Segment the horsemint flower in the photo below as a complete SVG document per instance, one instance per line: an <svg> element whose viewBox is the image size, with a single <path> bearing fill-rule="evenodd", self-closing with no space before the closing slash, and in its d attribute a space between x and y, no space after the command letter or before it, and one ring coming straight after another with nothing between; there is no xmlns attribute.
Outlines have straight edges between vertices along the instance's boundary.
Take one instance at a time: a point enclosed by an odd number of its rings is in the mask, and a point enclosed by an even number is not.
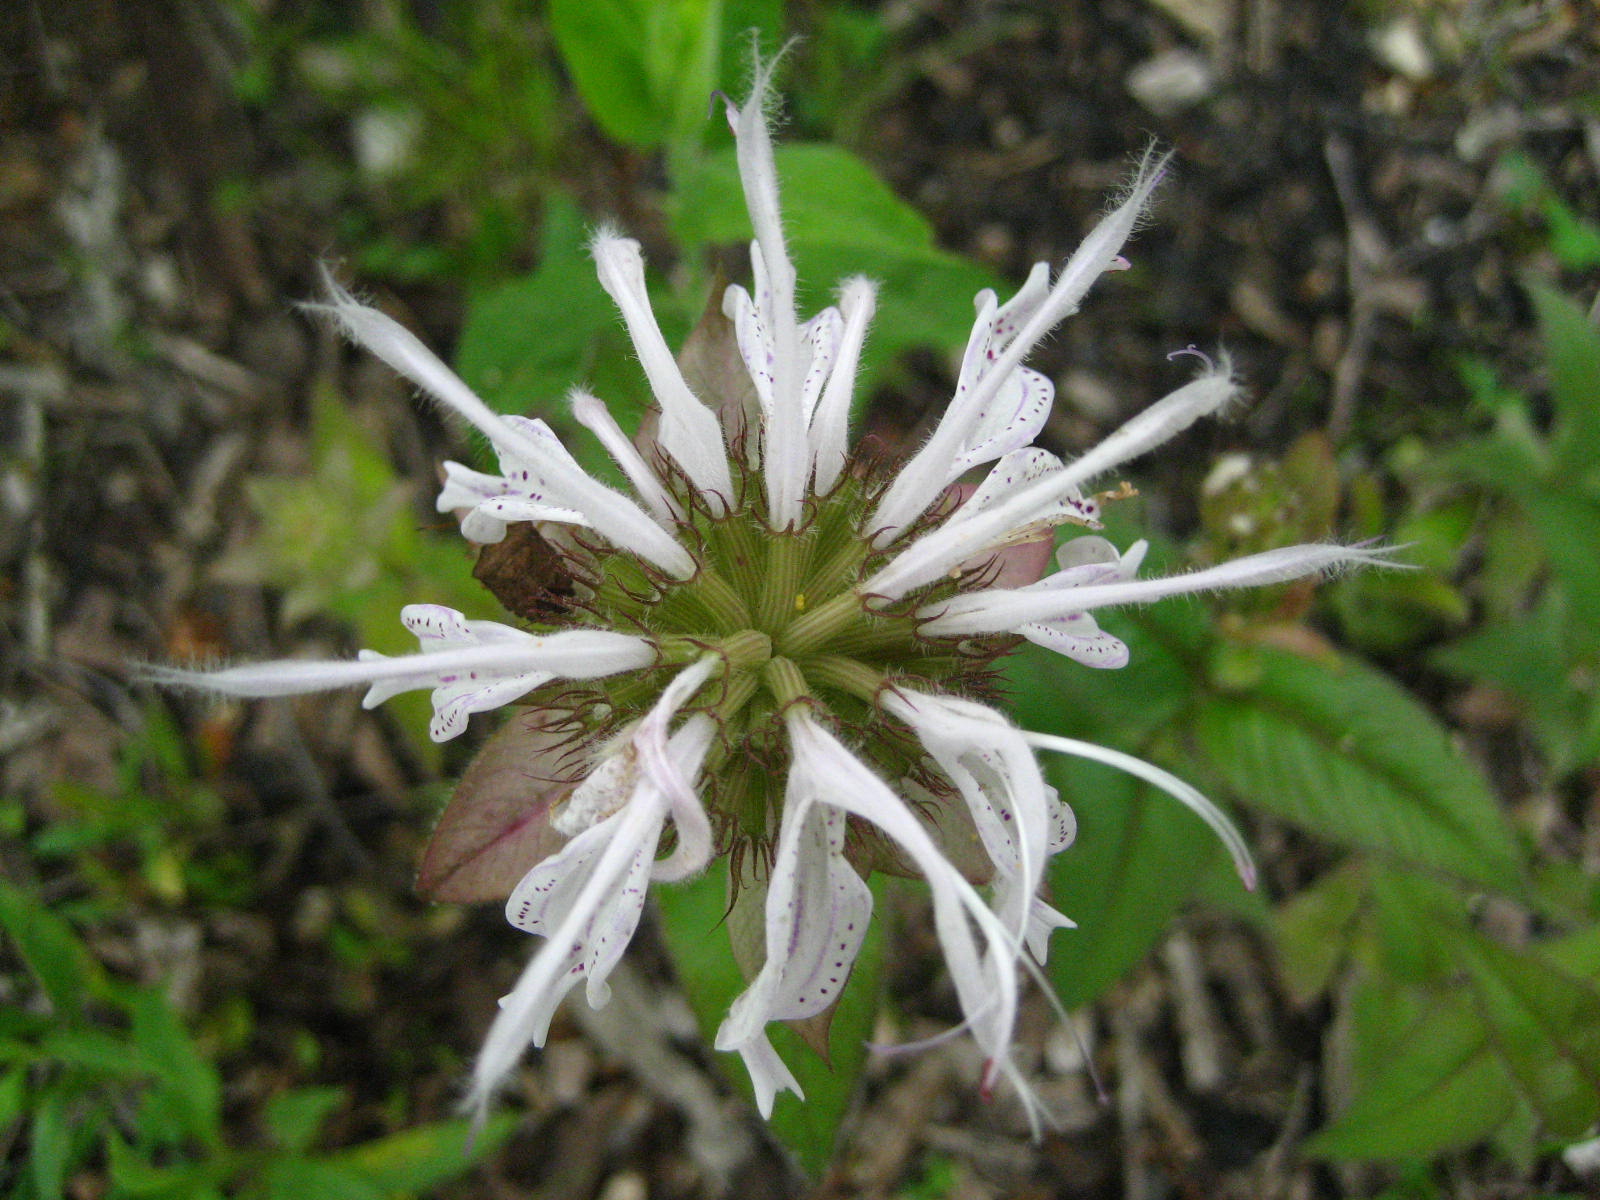
<svg viewBox="0 0 1600 1200"><path fill-rule="evenodd" d="M892 473L849 451L846 418L876 292L862 277L843 282L836 305L800 321L766 118L769 63L744 106L727 105L753 230L753 289L729 286L722 306L742 370L692 389L651 314L638 243L601 231L592 244L601 283L619 309L658 405L653 434L630 441L595 397L575 391L571 407L631 481L634 499L586 474L542 421L497 415L406 329L331 284L326 310L352 338L486 435L500 458L498 476L448 463L439 510L459 512L469 541L536 545L546 573L502 592L524 629L418 604L400 614L422 645L414 655L153 672L159 680L237 696L274 696L365 684L368 707L408 689L432 688L436 741L461 734L468 714L521 703L541 749L529 780L562 763L549 825L568 840L526 869L506 903L510 922L546 938L505 1000L475 1066L469 1099L480 1111L529 1044L542 1045L557 1003L581 981L593 1006L606 1002L608 977L639 921L649 881L685 879L724 854L734 877L764 902L764 956L715 1039L745 1059L763 1115L781 1089L801 1090L767 1038L768 1024L826 1014L845 985L874 906L862 874L874 868L918 872L929 882L936 930L970 1033L987 1057L987 1084L1004 1077L1035 1107L1011 1055L1020 963L1044 957L1051 930L1071 923L1038 897L1045 863L1074 837L1073 815L1040 774L1037 749L1108 762L1153 783L1196 811L1223 837L1248 883L1253 870L1239 834L1200 793L1155 766L1098 746L1017 729L993 708L992 661L1026 638L1092 668L1122 667L1128 648L1096 625L1096 610L1211 589L1264 585L1384 560L1384 550L1319 544L1275 550L1178 577L1137 579L1144 542L1123 551L1089 532L1063 542L1054 574L1039 575L1054 528L1097 529L1100 500L1085 486L1228 404L1238 392L1225 364L1207 369L1070 463L1032 445L1053 403L1053 384L1022 364L1032 348L1113 268L1162 170L1147 159L1126 194L1054 276L1040 263L1007 304L984 290L950 407L924 445ZM959 481L987 466L976 487Z"/></svg>

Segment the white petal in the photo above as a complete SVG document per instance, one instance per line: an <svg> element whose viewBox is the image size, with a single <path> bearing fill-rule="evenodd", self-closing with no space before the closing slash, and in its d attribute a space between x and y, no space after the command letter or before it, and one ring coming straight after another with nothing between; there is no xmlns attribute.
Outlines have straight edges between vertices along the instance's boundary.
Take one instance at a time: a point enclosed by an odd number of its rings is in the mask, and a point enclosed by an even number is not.
<svg viewBox="0 0 1600 1200"><path fill-rule="evenodd" d="M815 467L814 490L820 494L828 492L838 480L848 456L848 424L856 374L867 329L875 308L875 289L869 280L858 277L846 281L841 288L839 304L844 321L838 353L825 388L812 416L810 435Z"/></svg>
<svg viewBox="0 0 1600 1200"><path fill-rule="evenodd" d="M642 875L647 873L668 807L654 790L642 787L633 802L608 820L591 828L528 873L508 901L507 916L514 924L544 933L547 939L528 964L513 991L504 999L475 1066L467 1102L481 1113L503 1077L512 1070L529 1044L542 1044L554 1006L580 975L587 975L603 1000L603 975L597 985L593 977L611 961L610 950L625 930L631 931L643 903Z"/></svg>
<svg viewBox="0 0 1600 1200"><path fill-rule="evenodd" d="M967 448L956 455L948 468L946 484L952 483L971 468L993 461L1005 454L1030 444L1043 427L1054 402L1054 385L1042 375L1028 368L1018 368L996 391L986 406L974 413L974 428Z"/></svg>
<svg viewBox="0 0 1600 1200"><path fill-rule="evenodd" d="M654 866L655 879L679 880L700 872L708 861L713 847L709 819L694 789L694 780L714 732L714 723L706 716L693 717L670 741L667 732L670 723L721 663L718 655L708 655L677 673L630 737L641 771L669 799L679 840L672 856Z"/></svg>
<svg viewBox="0 0 1600 1200"><path fill-rule="evenodd" d="M809 428L826 381L831 376L843 334L843 318L838 308L828 307L819 312L801 328L802 358L807 362L800 394L800 409L803 428Z"/></svg>
<svg viewBox="0 0 1600 1200"><path fill-rule="evenodd" d="M742 107L728 103L727 115L735 137L737 160L747 206L756 236L751 258L758 272L755 302L761 311L761 323L771 351L771 399L763 435L762 459L768 497L769 520L776 530L796 524L801 516L801 502L811 464L802 397L804 363L795 305L795 273L783 236L777 173L766 115L774 63L757 61L751 94Z"/></svg>
<svg viewBox="0 0 1600 1200"><path fill-rule="evenodd" d="M648 299L642 258L637 241L602 233L592 245L600 281L619 309L661 412L657 437L662 449L680 465L698 490L717 511L734 494L721 427L716 415L692 393L661 333Z"/></svg>
<svg viewBox="0 0 1600 1200"><path fill-rule="evenodd" d="M575 418L595 435L628 478L635 491L646 504L659 523L666 527L683 515L680 507L667 491L633 443L622 431L604 404L597 397L576 389L569 398Z"/></svg>
<svg viewBox="0 0 1600 1200"><path fill-rule="evenodd" d="M787 1066L777 1054L765 1033L761 1032L750 1040L739 1045L738 1050L750 1075L758 1109L763 1119L770 1119L774 1105L776 1093L790 1091L803 1101L804 1091Z"/></svg>
<svg viewBox="0 0 1600 1200"><path fill-rule="evenodd" d="M840 810L820 808L806 791L796 791L787 799L765 904L765 962L753 982L734 1002L716 1037L717 1050L735 1050L759 1036L769 1021L802 1019L823 1012L837 1001L860 948L873 909L872 893L844 858L845 816Z"/></svg>
<svg viewBox="0 0 1600 1200"><path fill-rule="evenodd" d="M1101 630L1093 618L1087 613L1073 613L1065 616L1044 621L1028 622L1017 627L1016 632L1031 642L1069 658L1085 666L1100 669L1119 669L1126 666L1130 657L1128 647L1118 638Z"/></svg>

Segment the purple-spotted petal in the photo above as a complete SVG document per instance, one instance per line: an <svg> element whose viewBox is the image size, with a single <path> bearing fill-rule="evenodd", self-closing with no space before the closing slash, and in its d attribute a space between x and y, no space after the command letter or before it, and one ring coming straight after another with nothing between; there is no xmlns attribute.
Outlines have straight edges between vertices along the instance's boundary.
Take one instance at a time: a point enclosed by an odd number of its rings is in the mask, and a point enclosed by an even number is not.
<svg viewBox="0 0 1600 1200"><path fill-rule="evenodd" d="M1075 613L1044 621L1024 623L1015 631L1031 642L1065 656L1085 666L1103 669L1119 669L1127 665L1130 655L1125 643L1100 629L1089 613Z"/></svg>

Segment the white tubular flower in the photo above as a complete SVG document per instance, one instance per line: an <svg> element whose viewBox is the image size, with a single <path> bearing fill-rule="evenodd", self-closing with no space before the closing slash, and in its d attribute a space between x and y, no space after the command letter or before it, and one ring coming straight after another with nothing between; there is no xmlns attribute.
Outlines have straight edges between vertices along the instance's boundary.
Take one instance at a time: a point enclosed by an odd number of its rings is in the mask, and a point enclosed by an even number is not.
<svg viewBox="0 0 1600 1200"><path fill-rule="evenodd" d="M804 705L794 705L785 717L793 759L788 796L807 795L871 823L896 843L928 881L933 902L935 927L966 1022L987 1059L986 1075L1010 1080L1026 1103L1031 1120L1037 1117L1036 1101L1010 1056L1018 998L1016 963L1021 950L1018 941L948 859L907 803L807 712Z"/></svg>
<svg viewBox="0 0 1600 1200"><path fill-rule="evenodd" d="M508 524L526 521L545 522L583 526L590 523L579 510L550 503L551 487L538 462L520 457L512 449L497 447L502 476L490 476L449 460L443 464L447 480L436 501L436 510L442 513L466 510L461 522L462 536L481 545L503 541ZM544 421L509 415L504 421L533 444L541 445L570 471L582 471Z"/></svg>
<svg viewBox="0 0 1600 1200"><path fill-rule="evenodd" d="M1152 579L1075 583L1082 568L1072 567L1027 588L979 591L926 607L920 614L929 620L923 630L931 636L955 637L1003 632L1022 632L1031 624L1060 622L1099 608L1146 603L1174 596L1230 588L1259 587L1366 566L1390 566L1391 548L1364 548L1313 544L1272 550L1183 575Z"/></svg>
<svg viewBox="0 0 1600 1200"><path fill-rule="evenodd" d="M1089 480L1166 441L1202 417L1217 411L1238 395L1225 363L1222 369L1210 371L1138 415L1088 453L1067 465L1039 452L998 464L973 499L984 498L976 507L971 499L942 525L912 542L864 585L865 592L895 600L913 589L932 582L961 564L1011 540L1032 527L1071 521L1097 528L1096 512L1091 509L1075 516L1076 506L1083 504L1080 489Z"/></svg>
<svg viewBox="0 0 1600 1200"><path fill-rule="evenodd" d="M843 810L818 804L816 794L792 771L765 906L765 963L752 984L734 1003L716 1038L716 1049L741 1053L750 1074L762 1116L770 1116L776 1093L787 1089L803 1097L800 1087L771 1046L764 1028L771 1021L809 1018L830 1009L839 998L866 933L873 906L872 892L845 859L846 816Z"/></svg>
<svg viewBox="0 0 1600 1200"><path fill-rule="evenodd" d="M331 316L351 338L487 436L496 449L539 475L541 487L555 507L577 511L598 533L676 578L685 577L693 572L693 560L678 543L631 500L584 474L565 453L553 454L546 438L530 436L526 430L491 410L464 382L407 330L377 309L361 304L329 277L324 280L330 298L317 308Z"/></svg>
<svg viewBox="0 0 1600 1200"><path fill-rule="evenodd" d="M964 463L956 473L1029 443L1042 424L1054 391L1040 375L1019 376L1023 359L1053 327L1077 310L1085 294L1102 273L1123 264L1119 252L1135 228L1164 169L1166 159L1147 156L1122 202L1091 232L1047 291L1048 265L1039 263L1011 302L996 311L992 293L978 296L979 319L961 372L969 390L959 393L927 444L906 466L886 493L871 522L879 547L888 545L911 522L933 505L952 478L951 468ZM1045 412L1035 414L1040 384L1050 392L1044 398Z"/></svg>
<svg viewBox="0 0 1600 1200"><path fill-rule="evenodd" d="M555 1007L578 982L585 981L589 1005L602 1007L611 995L606 980L633 936L643 909L657 847L672 804L666 793L672 782L652 775L626 745L614 753L627 756L625 769L614 776L618 808L578 834L557 853L533 867L512 892L506 906L507 919L517 927L547 938L502 1004L475 1066L468 1104L479 1113L530 1044L542 1047ZM668 745L674 772L691 780L697 775L715 731L710 717L696 716L687 720Z"/></svg>
<svg viewBox="0 0 1600 1200"><path fill-rule="evenodd" d="M872 914L870 869L920 874L929 885L934 927L970 1034L987 1060L985 1084L1007 1078L1037 1121L1040 1112L1012 1056L1021 968L1044 958L1052 931L1072 924L1040 898L1047 865L1076 835L1071 810L1046 782L1035 757L1041 750L1105 762L1165 791L1211 824L1249 882L1253 870L1241 836L1216 805L1164 770L1112 750L1016 728L999 714L991 664L1022 637L1062 654L1064 670L1124 666L1129 648L1095 623L1098 610L1213 589L1259 586L1361 566L1390 566L1389 549L1316 545L1278 549L1173 578L1137 579L1145 543L1121 550L1094 533L1111 493L1086 494L1091 482L1159 445L1238 395L1226 363L1208 368L1070 463L1033 444L1054 402L1051 382L1024 364L1029 352L1114 268L1162 170L1154 158L1058 273L1039 263L1009 302L983 291L949 408L926 443L902 466L884 469L849 451L851 396L877 293L867 279L846 279L833 306L802 319L780 213L778 177L766 117L771 64L759 64L751 97L727 109L754 233L751 287L729 286L680 370L650 308L638 243L604 232L592 244L601 284L617 304L660 412L653 436L628 436L594 395L571 392L572 413L617 462L637 499L591 478L542 420L495 414L410 333L329 282L326 309L348 334L486 436L498 457L499 475L448 462L439 509L461 512L464 536L484 547L477 572L517 623L470 619L440 605L408 605L400 616L422 645L418 654L148 672L154 680L243 698L365 686L367 707L407 690L431 689L435 740L459 736L474 712L528 706L493 739L446 813L465 833L434 841L428 873L478 895L505 896L510 923L543 939L497 1017L472 1075L471 1100L479 1112L580 981L591 1004L605 1003L608 976L635 930L649 886L688 878L724 857L763 907L762 956L720 1028L716 1045L744 1058L763 1114L798 1083L767 1037L768 1024L824 1016L845 988ZM1042 579L1059 526L1076 526ZM527 804L516 795L526 754Z"/></svg>
<svg viewBox="0 0 1600 1200"><path fill-rule="evenodd" d="M905 722L964 800L986 851L1004 885L996 909L1020 942L1027 929L1030 902L1038 891L1047 857L1070 841L1071 818L1052 789L1047 786L1035 758L1018 731L990 707L963 699L906 691L890 691L879 702L885 711Z"/></svg>
<svg viewBox="0 0 1600 1200"><path fill-rule="evenodd" d="M590 680L654 665L658 652L647 639L604 630L576 630L537 636L491 621L468 621L457 611L438 605L410 605L402 609L402 622L422 641L423 651L413 655L390 657L364 650L355 661L321 662L290 660L205 671L153 668L147 673L154 682L238 697L274 697L369 685L363 705L370 708L403 691L432 688L435 715L430 731L434 741L444 741L464 731L467 714L500 708L552 679Z"/></svg>

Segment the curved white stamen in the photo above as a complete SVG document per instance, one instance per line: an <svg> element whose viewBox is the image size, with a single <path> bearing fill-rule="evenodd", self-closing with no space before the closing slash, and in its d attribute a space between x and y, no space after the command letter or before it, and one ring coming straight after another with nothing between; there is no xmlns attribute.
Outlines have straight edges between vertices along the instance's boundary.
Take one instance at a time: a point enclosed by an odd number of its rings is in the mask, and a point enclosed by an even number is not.
<svg viewBox="0 0 1600 1200"><path fill-rule="evenodd" d="M1244 838L1229 818L1212 802L1195 788L1163 769L1134 756L1092 743L1055 735L1023 731L1022 736L1029 744L1039 748L1106 764L1145 781L1165 792L1201 817L1225 845L1245 886L1253 890L1257 877L1256 869Z"/></svg>

